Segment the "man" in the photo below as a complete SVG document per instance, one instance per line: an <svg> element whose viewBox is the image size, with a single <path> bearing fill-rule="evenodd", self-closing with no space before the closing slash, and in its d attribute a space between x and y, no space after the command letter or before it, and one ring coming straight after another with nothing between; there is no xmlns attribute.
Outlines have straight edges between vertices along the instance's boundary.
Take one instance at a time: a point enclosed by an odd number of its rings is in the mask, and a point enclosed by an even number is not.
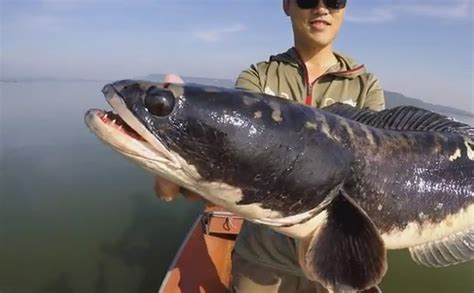
<svg viewBox="0 0 474 293"><path fill-rule="evenodd" d="M241 73L236 83L236 88L275 95L301 102L314 107L325 107L337 101L347 103L357 107L381 110L384 106L383 92L376 78L365 70L364 65L357 65L350 59L333 52L333 43L342 24L345 12L346 0L283 0L283 9L285 14L290 17L294 35L294 47L284 53L270 57L269 61L259 63ZM293 240L264 226L246 222L237 239L233 255L232 287L235 292L322 292L326 291L317 283L306 279L298 264L295 244ZM166 197L171 197L180 190L178 186L158 178L155 187L156 193ZM170 77L167 81L180 81Z"/></svg>

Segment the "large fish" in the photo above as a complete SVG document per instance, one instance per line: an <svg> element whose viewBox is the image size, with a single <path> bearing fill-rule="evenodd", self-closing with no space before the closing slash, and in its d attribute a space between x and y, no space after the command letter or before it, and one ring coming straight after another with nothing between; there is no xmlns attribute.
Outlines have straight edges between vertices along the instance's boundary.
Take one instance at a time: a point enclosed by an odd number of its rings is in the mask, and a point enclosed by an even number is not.
<svg viewBox="0 0 474 293"><path fill-rule="evenodd" d="M320 282L329 289L336 291L364 290L376 286L386 272L386 249L409 248L414 261L425 265L441 267L474 259L474 130L470 126L419 108L404 106L378 112L357 109L343 104L335 104L322 109L316 109L276 97L242 91L195 85L183 85L127 80L106 85L102 91L115 112L89 110L84 118L88 127L100 138L118 151L152 172L199 194L206 199L254 222L264 224L297 240L300 264L307 277Z"/></svg>

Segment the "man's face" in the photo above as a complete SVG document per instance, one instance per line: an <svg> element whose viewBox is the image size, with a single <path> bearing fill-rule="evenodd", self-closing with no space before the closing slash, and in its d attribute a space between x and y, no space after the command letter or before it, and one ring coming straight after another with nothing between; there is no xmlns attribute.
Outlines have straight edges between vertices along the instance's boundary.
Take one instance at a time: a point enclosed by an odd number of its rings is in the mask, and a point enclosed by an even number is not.
<svg viewBox="0 0 474 293"><path fill-rule="evenodd" d="M284 0L284 9L286 14L290 16L296 41L306 46L313 47L325 47L333 42L342 24L345 12L345 9L329 9L324 5L323 1L319 1L319 5L317 7L310 9L303 9L299 8L295 0Z"/></svg>

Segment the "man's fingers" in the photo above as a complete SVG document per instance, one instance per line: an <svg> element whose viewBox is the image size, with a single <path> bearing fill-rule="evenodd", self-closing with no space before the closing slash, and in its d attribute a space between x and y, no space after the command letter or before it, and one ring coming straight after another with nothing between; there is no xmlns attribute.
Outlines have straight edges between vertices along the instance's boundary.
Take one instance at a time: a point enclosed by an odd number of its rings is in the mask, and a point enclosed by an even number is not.
<svg viewBox="0 0 474 293"><path fill-rule="evenodd" d="M174 183L162 178L155 178L155 182L154 189L156 195L161 199L162 199L166 201L170 201L171 200L178 195L180 187Z"/></svg>
<svg viewBox="0 0 474 293"><path fill-rule="evenodd" d="M206 200L198 194L189 190L180 187L174 183L165 179L156 176L155 181L154 190L157 197L167 202L171 201L178 196L180 192L184 195L186 199L194 201L203 200L209 206L215 206Z"/></svg>
<svg viewBox="0 0 474 293"><path fill-rule="evenodd" d="M198 194L180 187L174 183L159 177L155 177L155 184L154 189L156 196L165 201L170 201L177 197L180 192L189 200L202 200L203 198Z"/></svg>
<svg viewBox="0 0 474 293"><path fill-rule="evenodd" d="M183 79L178 75L174 74L166 74L163 80L164 82L173 83L184 83Z"/></svg>
<svg viewBox="0 0 474 293"><path fill-rule="evenodd" d="M194 200L203 200L203 199L200 195L196 193L186 189L181 189L182 193L187 199Z"/></svg>
<svg viewBox="0 0 474 293"><path fill-rule="evenodd" d="M209 201L208 201L198 194L188 190L184 189L182 189L182 192L185 197L190 200L196 201L197 200L201 200L205 202L207 207L212 207L216 205Z"/></svg>

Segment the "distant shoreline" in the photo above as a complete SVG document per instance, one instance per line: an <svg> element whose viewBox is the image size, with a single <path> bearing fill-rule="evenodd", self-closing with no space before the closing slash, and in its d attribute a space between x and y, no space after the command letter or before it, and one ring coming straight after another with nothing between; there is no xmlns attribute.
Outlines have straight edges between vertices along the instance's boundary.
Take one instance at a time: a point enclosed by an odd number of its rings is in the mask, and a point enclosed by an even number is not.
<svg viewBox="0 0 474 293"><path fill-rule="evenodd" d="M400 105L409 105L426 109L449 116L456 115L471 119L474 119L474 112L471 112L450 106L430 103L417 98L408 97L400 93L388 90L384 90L386 101L386 107L389 108ZM116 80L98 79L68 78L61 79L59 78L50 78L46 77L44 78L6 78L0 79L0 83L26 83L49 82L56 82L60 83L67 82L97 82L108 83ZM193 77L183 76L184 80L194 83L198 83L224 87L232 87L234 83L231 79L198 77ZM164 74L151 74L145 76L135 77L133 78L138 79L154 81L163 80Z"/></svg>
<svg viewBox="0 0 474 293"><path fill-rule="evenodd" d="M45 78L43 79L0 79L0 82L11 83L18 83L37 82L112 82L115 80L111 80L81 79L55 79Z"/></svg>

